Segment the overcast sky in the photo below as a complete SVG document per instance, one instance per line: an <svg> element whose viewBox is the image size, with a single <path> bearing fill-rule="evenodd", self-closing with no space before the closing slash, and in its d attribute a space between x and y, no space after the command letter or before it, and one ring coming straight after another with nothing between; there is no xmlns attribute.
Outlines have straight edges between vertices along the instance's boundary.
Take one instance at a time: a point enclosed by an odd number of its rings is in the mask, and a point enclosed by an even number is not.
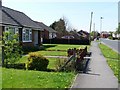
<svg viewBox="0 0 120 90"><path fill-rule="evenodd" d="M89 31L90 23L90 15L92 11L93 13L93 23L96 23L95 24L95 30L100 31L100 17L103 17L102 22L102 31L115 31L118 25L118 4L117 0L116 0L113 2L110 0L106 0L99 2L95 2L94 0L90 0L90 3L88 0L85 2L80 1L76 0L71 0L73 1L67 0L63 0L55 2L55 0L49 0L49 2L46 0L10 0L3 0L2 4L7 7L23 12L27 15L32 19L36 21L39 21L44 23L49 26L51 24L55 21L57 21L62 17L64 16L69 21L70 25L78 30L82 30ZM92 25L92 31L93 29L93 24ZM64 2L65 1L67 2Z"/></svg>

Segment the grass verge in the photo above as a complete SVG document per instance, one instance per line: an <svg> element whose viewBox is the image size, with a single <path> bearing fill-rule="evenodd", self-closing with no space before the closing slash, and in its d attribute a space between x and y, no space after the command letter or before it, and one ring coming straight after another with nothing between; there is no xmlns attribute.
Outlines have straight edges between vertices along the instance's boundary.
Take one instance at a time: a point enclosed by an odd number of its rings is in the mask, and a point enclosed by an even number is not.
<svg viewBox="0 0 120 90"><path fill-rule="evenodd" d="M113 71L115 76L118 78L118 79L120 83L120 65L119 67L120 59L120 54L119 54L107 46L103 44L99 44L99 46L104 56L107 60L108 65L110 66Z"/></svg>

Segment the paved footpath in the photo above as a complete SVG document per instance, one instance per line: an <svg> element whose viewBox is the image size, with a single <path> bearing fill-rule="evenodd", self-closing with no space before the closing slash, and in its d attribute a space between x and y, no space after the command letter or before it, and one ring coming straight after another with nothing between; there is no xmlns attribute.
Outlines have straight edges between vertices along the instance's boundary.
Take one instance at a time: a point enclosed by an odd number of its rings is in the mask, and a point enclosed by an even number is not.
<svg viewBox="0 0 120 90"><path fill-rule="evenodd" d="M95 40L92 44L91 49L90 47L90 52L92 52L92 56L91 56L92 58L89 63L89 64L88 72L84 74L78 74L72 86L70 87L73 88L118 88L118 79L114 76L113 72L108 65L105 58L104 57L101 52L98 46L98 42L95 42Z"/></svg>

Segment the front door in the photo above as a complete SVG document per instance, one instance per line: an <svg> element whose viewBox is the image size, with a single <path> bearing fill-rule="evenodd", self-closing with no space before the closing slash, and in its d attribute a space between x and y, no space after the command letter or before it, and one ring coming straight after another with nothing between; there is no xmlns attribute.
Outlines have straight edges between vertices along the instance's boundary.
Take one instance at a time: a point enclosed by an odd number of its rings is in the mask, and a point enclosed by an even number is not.
<svg viewBox="0 0 120 90"><path fill-rule="evenodd" d="M38 31L34 31L34 46L37 46L38 44Z"/></svg>

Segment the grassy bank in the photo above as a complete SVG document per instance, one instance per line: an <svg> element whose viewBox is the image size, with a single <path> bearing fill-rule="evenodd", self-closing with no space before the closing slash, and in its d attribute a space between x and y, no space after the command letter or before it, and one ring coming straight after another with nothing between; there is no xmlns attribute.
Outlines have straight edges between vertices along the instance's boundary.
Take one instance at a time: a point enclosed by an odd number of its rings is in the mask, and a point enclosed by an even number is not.
<svg viewBox="0 0 120 90"><path fill-rule="evenodd" d="M118 76L119 83L120 81L120 71L119 67L120 67L119 65L120 61L120 54L118 54L118 53L114 51L110 48L107 46L103 44L99 44L99 46L104 56L107 60L109 66L110 66L114 73L117 78Z"/></svg>

